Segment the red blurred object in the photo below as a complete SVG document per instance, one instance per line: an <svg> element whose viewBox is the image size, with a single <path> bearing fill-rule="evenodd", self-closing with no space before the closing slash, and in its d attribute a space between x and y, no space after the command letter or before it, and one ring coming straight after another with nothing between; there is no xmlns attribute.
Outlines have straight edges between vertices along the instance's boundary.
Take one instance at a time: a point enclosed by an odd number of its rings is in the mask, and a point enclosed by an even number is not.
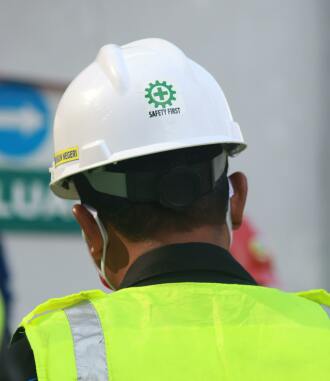
<svg viewBox="0 0 330 381"><path fill-rule="evenodd" d="M231 248L231 253L235 258L254 278L258 284L267 286L274 285L276 282L273 263L270 254L260 242L256 231L251 222L246 218L245 218L242 225L238 230L234 231L233 238L233 242Z"/></svg>

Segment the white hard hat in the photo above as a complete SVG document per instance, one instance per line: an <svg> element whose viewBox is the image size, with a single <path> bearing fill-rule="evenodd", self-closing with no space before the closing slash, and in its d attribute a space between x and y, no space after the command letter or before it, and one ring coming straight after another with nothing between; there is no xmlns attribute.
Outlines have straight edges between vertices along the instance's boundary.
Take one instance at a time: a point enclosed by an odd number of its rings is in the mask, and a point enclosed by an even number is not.
<svg viewBox="0 0 330 381"><path fill-rule="evenodd" d="M116 162L151 154L183 148L216 144L226 144L228 154L238 153L246 147L238 124L234 122L224 94L215 79L202 67L185 56L181 50L169 42L159 39L145 39L122 46L108 45L102 47L94 62L79 74L68 87L60 102L55 116L54 131L55 154L51 172L51 188L56 195L69 199L79 199L78 194L70 177L75 174Z"/></svg>

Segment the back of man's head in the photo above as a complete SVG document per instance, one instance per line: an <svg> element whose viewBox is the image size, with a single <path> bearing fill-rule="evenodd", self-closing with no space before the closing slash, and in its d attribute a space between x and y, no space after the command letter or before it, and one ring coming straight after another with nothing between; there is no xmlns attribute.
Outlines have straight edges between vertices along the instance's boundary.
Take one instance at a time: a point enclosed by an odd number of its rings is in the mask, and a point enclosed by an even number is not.
<svg viewBox="0 0 330 381"><path fill-rule="evenodd" d="M220 176L214 183L211 189L207 189L205 193L200 194L190 203L180 208L163 205L159 202L137 202L103 193L94 189L93 185L84 174L76 176L74 180L82 203L94 207L103 222L110 224L131 241L148 240L167 234L182 232L188 232L203 225L218 226L224 225L228 206L228 191L227 162ZM185 168L209 162L219 155L223 154L223 148L219 144L203 147L195 147L161 153L124 161L117 164L107 166L106 170L110 172L129 173L138 173L142 176L147 173L159 174L157 189L162 186L161 181L162 175L179 168ZM164 191L176 193L172 198L185 191L178 183L181 179L177 178L177 182L171 183L170 188ZM184 195L179 195L180 199L184 199ZM139 182L134 186L139 187ZM158 190L162 192L163 188ZM211 171L211 167L207 168Z"/></svg>

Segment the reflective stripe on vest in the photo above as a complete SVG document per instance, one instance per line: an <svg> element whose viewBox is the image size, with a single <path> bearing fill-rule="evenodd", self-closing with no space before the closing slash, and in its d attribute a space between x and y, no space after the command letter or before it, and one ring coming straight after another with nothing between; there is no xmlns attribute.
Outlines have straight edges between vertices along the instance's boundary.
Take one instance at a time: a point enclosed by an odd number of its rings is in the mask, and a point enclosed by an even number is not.
<svg viewBox="0 0 330 381"><path fill-rule="evenodd" d="M64 310L69 322L73 339L77 373L77 379L80 381L107 381L108 379L107 358L106 360L105 342L103 332L97 312L91 303L87 301L84 301L72 307L64 309Z"/></svg>
<svg viewBox="0 0 330 381"><path fill-rule="evenodd" d="M327 306L322 306L326 313L327 313L329 317L330 319L330 308Z"/></svg>

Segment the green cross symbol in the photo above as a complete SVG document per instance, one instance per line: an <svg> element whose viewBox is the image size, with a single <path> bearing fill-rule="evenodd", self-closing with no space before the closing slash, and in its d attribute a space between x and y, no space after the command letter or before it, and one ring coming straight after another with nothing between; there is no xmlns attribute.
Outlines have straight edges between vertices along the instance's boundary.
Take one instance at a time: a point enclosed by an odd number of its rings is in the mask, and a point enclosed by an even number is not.
<svg viewBox="0 0 330 381"><path fill-rule="evenodd" d="M157 92L156 92L152 95L155 97L159 97L160 101L162 101L166 98L163 96L168 95L168 91L163 91L161 87L157 87Z"/></svg>
<svg viewBox="0 0 330 381"><path fill-rule="evenodd" d="M145 88L146 93L144 97L148 99L148 104L153 104L156 108L160 106L164 109L167 106L172 106L172 102L177 101L175 96L176 92L173 88L173 86L165 81L156 80L154 83L149 82L149 87Z"/></svg>

